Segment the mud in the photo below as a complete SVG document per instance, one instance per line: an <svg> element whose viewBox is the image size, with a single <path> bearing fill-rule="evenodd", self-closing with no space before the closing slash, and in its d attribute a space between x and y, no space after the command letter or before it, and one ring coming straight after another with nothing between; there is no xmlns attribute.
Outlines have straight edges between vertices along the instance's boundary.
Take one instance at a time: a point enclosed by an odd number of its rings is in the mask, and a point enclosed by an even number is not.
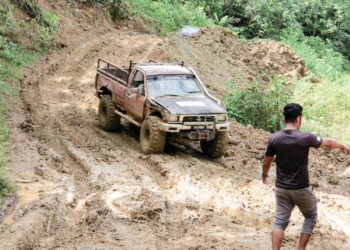
<svg viewBox="0 0 350 250"><path fill-rule="evenodd" d="M223 97L227 90L224 83L234 81L243 85L253 81L263 67L270 74L279 73L287 75L297 74L303 63L284 46L276 43L257 42L242 45L235 37L220 29L205 29L199 37L185 38L174 35L164 38L131 30L126 27L115 29L104 20L85 12L77 17L87 15L93 28L75 29L74 23L69 22L68 14L62 15L61 33L65 46L53 52L28 71L20 83L21 101L12 119L13 127L12 138L13 142L12 159L7 167L19 187L19 201L14 211L0 227L0 248L5 249L270 249L270 232L274 214L273 169L270 184L266 186L261 183L259 176L261 161L269 133L232 122L230 146L226 155L218 160L210 160L200 152L197 145L174 145L163 155L142 155L138 139L138 130L130 124L125 123L120 133L106 133L99 128L97 118L98 99L93 95L96 60L101 57L120 65L126 65L130 58L136 60L159 59L179 59L196 68L211 92ZM309 249L349 249L350 244L349 159L336 152L321 150L311 152L310 170L319 200L319 221ZM295 249L302 222L302 215L296 209L286 234L285 249ZM271 62L279 66L266 67L262 61ZM229 67L224 55L229 55L231 62ZM332 175L337 181L329 181Z"/></svg>

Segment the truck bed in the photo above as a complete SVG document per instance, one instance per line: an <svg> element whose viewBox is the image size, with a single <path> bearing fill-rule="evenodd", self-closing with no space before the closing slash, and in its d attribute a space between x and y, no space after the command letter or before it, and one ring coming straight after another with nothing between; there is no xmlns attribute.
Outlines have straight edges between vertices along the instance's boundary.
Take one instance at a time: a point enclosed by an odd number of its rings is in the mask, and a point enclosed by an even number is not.
<svg viewBox="0 0 350 250"><path fill-rule="evenodd" d="M129 74L129 71L125 69L122 69L102 59L99 59L98 62L97 72L101 74L106 75L119 82L126 86Z"/></svg>

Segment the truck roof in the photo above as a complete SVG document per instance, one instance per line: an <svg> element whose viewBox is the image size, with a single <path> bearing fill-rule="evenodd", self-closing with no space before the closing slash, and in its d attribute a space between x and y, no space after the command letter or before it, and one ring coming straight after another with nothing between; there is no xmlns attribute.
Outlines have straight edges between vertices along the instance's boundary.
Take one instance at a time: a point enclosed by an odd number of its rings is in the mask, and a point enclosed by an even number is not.
<svg viewBox="0 0 350 250"><path fill-rule="evenodd" d="M193 75L193 73L186 67L180 65L172 64L161 64L151 63L149 64L139 64L138 66L141 70L145 71L148 76L157 75Z"/></svg>

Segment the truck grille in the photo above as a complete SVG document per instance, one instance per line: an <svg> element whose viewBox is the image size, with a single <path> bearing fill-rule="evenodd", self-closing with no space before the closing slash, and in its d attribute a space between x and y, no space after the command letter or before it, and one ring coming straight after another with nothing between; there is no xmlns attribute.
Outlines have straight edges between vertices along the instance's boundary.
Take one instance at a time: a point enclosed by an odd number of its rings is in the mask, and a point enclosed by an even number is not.
<svg viewBox="0 0 350 250"><path fill-rule="evenodd" d="M187 116L183 117L183 122L214 122L215 120L215 116Z"/></svg>

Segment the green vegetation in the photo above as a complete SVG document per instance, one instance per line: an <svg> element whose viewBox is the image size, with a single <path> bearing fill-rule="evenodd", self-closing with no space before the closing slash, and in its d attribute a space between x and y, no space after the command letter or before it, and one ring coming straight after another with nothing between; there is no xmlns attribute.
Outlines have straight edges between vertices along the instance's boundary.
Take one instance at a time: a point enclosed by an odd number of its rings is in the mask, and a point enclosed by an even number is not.
<svg viewBox="0 0 350 250"><path fill-rule="evenodd" d="M307 78L296 81L293 85L293 93L289 100L300 103L305 106L305 115L304 130L316 132L322 136L332 136L344 142L349 142L350 134L349 118L350 82L350 5L349 1L333 0L310 0L304 1L288 0L284 1L242 0L221 2L223 11L217 11L213 14L220 19L226 18L224 25L232 28L242 36L246 38L266 38L279 40L287 45L303 59L311 72ZM256 107L265 106L262 98ZM266 124L264 128L271 131L270 126ZM232 104L228 101L228 109L230 110ZM201 1L207 3L210 9L210 1ZM247 111L246 116L250 117L251 113ZM250 105L253 101L245 101ZM231 94L228 99L232 98ZM207 13L212 16L212 13Z"/></svg>
<svg viewBox="0 0 350 250"><path fill-rule="evenodd" d="M119 21L127 19L129 15L129 11L128 6L126 3L128 1L118 0L70 0L71 5L72 4L77 4L75 3L83 4L91 6L98 8L103 7L107 12L110 16L113 21Z"/></svg>
<svg viewBox="0 0 350 250"><path fill-rule="evenodd" d="M58 20L57 16L52 13L42 10L36 3L36 1L18 1L19 6L30 18L30 20L24 20L20 18L21 14L17 6L6 0L0 0L0 93L0 196L7 195L13 191L13 187L7 178L3 168L7 161L7 151L10 137L10 133L8 119L11 108L16 102L17 94L16 88L13 84L21 75L21 69L38 59L40 56L48 51L52 45L52 36L55 30Z"/></svg>
<svg viewBox="0 0 350 250"><path fill-rule="evenodd" d="M6 159L9 139L8 115L8 111L5 102L7 98L15 96L13 90L6 84L0 80L0 196L9 194L13 191L13 187L11 183L8 179L4 170L3 171L3 166L6 164L7 158Z"/></svg>
<svg viewBox="0 0 350 250"><path fill-rule="evenodd" d="M329 43L324 41L318 37L307 37L297 30L287 29L282 32L280 36L280 40L287 45L296 53L302 58L304 59L306 64L311 71L313 73L318 77L322 78L335 79L345 73L349 71L349 61L340 53L334 50L333 46Z"/></svg>
<svg viewBox="0 0 350 250"><path fill-rule="evenodd" d="M306 64L311 71L310 76L295 82L292 101L300 103L305 106L305 115L304 130L314 132L322 136L327 136L334 137L345 143L349 143L350 133L350 128L349 124L350 118L350 102L350 80L349 61L341 54L335 51L330 43L325 42L318 37L307 37L296 32L285 32L281 40L295 51L301 57L305 60ZM315 75L317 78L315 82Z"/></svg>
<svg viewBox="0 0 350 250"><path fill-rule="evenodd" d="M220 18L226 17L226 26L237 27L241 33L247 38L266 38L279 39L281 31L290 28L300 30L302 34L308 37L318 37L324 41L328 41L341 53L350 59L350 54L349 50L350 42L350 2L341 0L307 0L303 1L293 0L286 0L282 1L274 0L230 0L226 1L217 1L222 6L221 10L213 13ZM208 7L213 2L209 0L202 0Z"/></svg>
<svg viewBox="0 0 350 250"><path fill-rule="evenodd" d="M269 87L260 82L258 82L244 90L233 87L231 92L226 99L226 105L229 116L234 118L239 122L243 124L249 124L255 127L267 130L273 132L282 128L284 122L281 110L288 100L290 93L286 87L283 79L274 77L270 81Z"/></svg>
<svg viewBox="0 0 350 250"><path fill-rule="evenodd" d="M301 103L304 107L304 114L305 118L304 125L304 130L314 132L322 136L329 136L337 139L345 143L349 143L350 133L350 127L349 123L350 119L350 75L344 75L335 80L324 79L315 84L311 82L307 81L307 79L296 82L292 99L293 101Z"/></svg>
<svg viewBox="0 0 350 250"><path fill-rule="evenodd" d="M278 103L290 101L298 102L305 106L305 129L318 133L322 136L332 136L345 142L350 136L349 118L350 82L350 2L339 0L308 0L304 1L292 0L279 1L275 0L191 0L187 1L177 0L119 0L128 6L128 10L133 15L141 16L147 25L154 27L162 34L175 31L186 24L201 26L224 26L232 29L244 39L261 38L274 39L286 44L302 58L311 72L308 77L296 81L290 87L291 95L281 98L276 96ZM258 98L258 93L270 95L258 87L259 85L255 85L244 92L233 88L231 93L227 98L227 106L230 115L243 123L247 123L272 131L278 129L276 114L280 114L274 104L268 105L269 98ZM264 124L259 124L251 117L258 117L253 110L254 105L260 111L260 107L264 107L268 110ZM246 108L242 100L246 103ZM275 84L273 79L272 86Z"/></svg>
<svg viewBox="0 0 350 250"><path fill-rule="evenodd" d="M214 21L207 17L202 6L196 4L196 1L165 0L161 1L145 0L127 0L131 7L131 14L141 16L144 20L147 25L155 27L161 34L165 34L169 32L177 30L184 25L207 26L214 26Z"/></svg>

